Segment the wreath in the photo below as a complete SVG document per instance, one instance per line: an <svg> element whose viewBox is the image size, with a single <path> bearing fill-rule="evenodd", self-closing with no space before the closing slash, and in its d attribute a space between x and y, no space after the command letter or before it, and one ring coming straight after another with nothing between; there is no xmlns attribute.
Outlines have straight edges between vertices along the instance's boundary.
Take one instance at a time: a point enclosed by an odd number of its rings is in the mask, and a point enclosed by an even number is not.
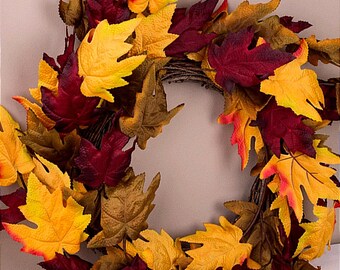
<svg viewBox="0 0 340 270"><path fill-rule="evenodd" d="M173 0L86 0L59 1L59 15L67 26L64 53L55 59L45 54L39 64L38 87L29 90L34 102L20 96L13 97L27 110L27 129L23 132L4 107L0 106L0 186L9 186L17 183L20 187L14 192L0 197L7 207L0 210L1 226L13 239L23 244L22 251L41 256L45 261L38 264L45 269L133 269L137 270L154 269L284 269L305 270L316 269L308 262L322 255L332 236L335 222L335 208L339 206L340 184L331 165L340 163L340 157L332 152L325 144L327 137L319 133L320 129L340 119L340 81L338 77L326 81L318 80L316 72L303 66L308 62L315 66L320 62L340 66L340 39L319 40L314 36L300 38L297 33L311 26L307 21L293 21L293 17L269 15L280 5L280 0L257 4L241 3L233 12L228 12L227 0L217 7L217 0L200 1L189 8L177 8ZM218 119L219 124L232 124L234 128L230 143L237 144L242 168L253 166L251 171L254 181L248 201L228 201L223 205L237 216L233 221L221 216L218 224L205 224L205 230L173 240L163 229L159 232L147 228L147 219L154 206L153 201L160 182L160 173L155 176L145 191L144 186L145 174L135 174L130 165L132 153L138 149L145 149L149 139L158 136L162 130L182 108L182 104L168 111L163 82L193 81L221 94L226 106ZM102 252L102 256L93 264L73 254L78 252L82 241L87 241L87 247ZM303 205L305 198L312 204L316 222L305 220ZM258 160L250 166L249 154L253 150Z"/></svg>

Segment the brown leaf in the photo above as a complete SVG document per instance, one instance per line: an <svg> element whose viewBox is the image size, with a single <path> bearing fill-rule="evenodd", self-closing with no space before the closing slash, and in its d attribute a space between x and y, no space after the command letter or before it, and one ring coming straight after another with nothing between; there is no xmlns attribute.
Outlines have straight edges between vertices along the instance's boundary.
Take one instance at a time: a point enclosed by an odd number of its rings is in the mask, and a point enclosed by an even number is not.
<svg viewBox="0 0 340 270"><path fill-rule="evenodd" d="M103 230L94 237L91 240L88 244L88 248L106 247L115 245L119 243L127 236L134 240L139 236L140 231L147 228L147 224L146 221L150 213L155 206L152 202L160 182L160 174L157 174L152 181L147 191L144 194L143 190L145 178L145 174L142 174L135 176L132 168L129 168L126 177L115 187L111 188L107 188L105 194L102 195L101 224Z"/></svg>
<svg viewBox="0 0 340 270"><path fill-rule="evenodd" d="M315 57L319 58L322 62L333 61L339 64L340 62L340 38L334 39L327 39L319 41L318 41L314 35L306 39L307 42L310 50L313 56L309 56L309 62L311 59L315 59ZM312 60L312 64L317 65L317 62L313 61Z"/></svg>
<svg viewBox="0 0 340 270"><path fill-rule="evenodd" d="M55 129L49 130L43 125L32 111L28 109L27 114L27 129L25 133L20 138L23 143L37 154L43 157L53 163L57 165L63 170L69 170L71 167L73 158L78 151L80 143L80 138L75 130L70 133L65 135L63 139L61 139L59 133Z"/></svg>
<svg viewBox="0 0 340 270"><path fill-rule="evenodd" d="M242 229L242 231L245 231L248 227L252 221L258 209L258 207L255 203L242 201L229 201L224 203L224 206L231 211L239 216L238 218L234 224L235 225Z"/></svg>
<svg viewBox="0 0 340 270"><path fill-rule="evenodd" d="M316 268L309 263L309 262L302 260L298 260L294 263L293 270L321 270L321 268L319 266Z"/></svg>
<svg viewBox="0 0 340 270"><path fill-rule="evenodd" d="M184 103L169 111L167 109L166 95L160 78L156 76L156 66L154 63L149 70L143 83L142 93L137 93L136 98L136 103L134 108L133 117L122 116L119 120L121 131L129 137L137 136L137 144L142 149L146 149L147 140L151 137L155 137L161 133L163 126L168 124L175 115L183 108Z"/></svg>
<svg viewBox="0 0 340 270"><path fill-rule="evenodd" d="M128 261L127 257L125 254L121 249L117 248L114 248L110 247L112 248L107 248L107 255L102 256L96 261L91 269L92 270L120 270L125 266L127 265Z"/></svg>
<svg viewBox="0 0 340 270"><path fill-rule="evenodd" d="M67 2L65 2L61 0L59 2L59 14L61 18L66 25L73 26L75 25L79 22L83 15L82 8L82 0L71 0Z"/></svg>

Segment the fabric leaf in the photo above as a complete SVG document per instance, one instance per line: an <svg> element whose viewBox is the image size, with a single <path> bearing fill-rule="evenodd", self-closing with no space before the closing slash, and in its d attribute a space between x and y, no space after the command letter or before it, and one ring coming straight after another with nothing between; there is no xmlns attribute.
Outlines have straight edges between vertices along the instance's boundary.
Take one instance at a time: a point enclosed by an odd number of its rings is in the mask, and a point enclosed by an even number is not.
<svg viewBox="0 0 340 270"><path fill-rule="evenodd" d="M318 41L314 35L313 35L305 40L307 41L307 42L310 49L327 54L330 60L334 61L336 63L340 63L340 38L332 39L327 39L319 41Z"/></svg>
<svg viewBox="0 0 340 270"><path fill-rule="evenodd" d="M122 78L131 75L132 71L144 61L145 55L131 57L118 61L118 59L127 53L131 49L132 45L124 42L133 32L142 19L133 19L121 23L109 25L107 19L100 22L96 28L91 30L86 36L78 48L78 55L79 75L84 77L80 88L82 93L87 97L91 97L95 96L100 97L110 102L113 102L113 96L106 90L113 88L123 86L129 84Z"/></svg>
<svg viewBox="0 0 340 270"><path fill-rule="evenodd" d="M293 17L289 16L282 16L284 17L280 17L280 22L281 24L295 33L298 33L312 26L309 22L303 21L296 21L298 22L293 21Z"/></svg>
<svg viewBox="0 0 340 270"><path fill-rule="evenodd" d="M221 226L213 224L205 224L206 231L197 231L196 234L187 236L180 239L181 241L203 244L203 246L186 252L189 256L193 258L193 262L188 266L187 270L194 269L215 269L219 267L222 267L226 269L230 269L236 265L242 265L246 258L248 267L255 269L261 268L258 264L250 259L250 254L253 247L247 243L240 243L242 236L242 230L236 226L232 225L225 217L221 216L219 220Z"/></svg>
<svg viewBox="0 0 340 270"><path fill-rule="evenodd" d="M43 256L45 260L49 260L55 257L55 252L63 253L63 250L71 254L78 252L80 243L89 236L83 232L91 219L90 215L82 215L83 208L75 202L73 198L69 197L64 207L61 189L58 189L50 194L46 187L41 183L33 173L31 173L28 180L26 205L19 207L20 210L28 220L37 225L36 229L23 225L3 223L5 229L13 239L23 244L22 251L33 254Z"/></svg>
<svg viewBox="0 0 340 270"><path fill-rule="evenodd" d="M67 256L57 253L56 252L56 256L52 259L44 262L37 263L44 269L49 270L90 270L92 266L92 264L91 263L86 261L75 255L67 255Z"/></svg>
<svg viewBox="0 0 340 270"><path fill-rule="evenodd" d="M335 170L322 164L340 164L340 157L335 155L327 148L320 145L320 140L314 140L314 147L316 151L316 157L315 159L299 152L286 154L281 154L279 158L274 155L266 165L261 172L260 177L262 179L275 175L272 181L268 185L272 192L278 192L281 197L287 196L289 206L293 209L299 222L301 222L303 211L303 197L301 189L301 185L303 187L310 201L315 205L319 198L338 200L340 197L340 190L330 178L335 174Z"/></svg>
<svg viewBox="0 0 340 270"><path fill-rule="evenodd" d="M161 133L163 126L168 124L175 115L185 106L182 104L174 108L168 112L167 108L166 95L160 78L156 79L156 65L153 64L147 74L145 80L144 78L142 93L137 93L136 102L133 113L133 117L123 116L119 119L120 127L123 133L131 137L137 136L137 144L141 149L145 149L147 141L150 137L155 137Z"/></svg>
<svg viewBox="0 0 340 270"><path fill-rule="evenodd" d="M128 0L128 6L131 11L135 13L141 13L148 7L151 14L153 14L157 12L169 4L176 2L175 0Z"/></svg>
<svg viewBox="0 0 340 270"><path fill-rule="evenodd" d="M319 257L324 253L324 249L327 244L330 250L330 243L332 236L335 224L335 212L334 208L330 208L319 206L314 206L313 213L319 219L315 222L307 223L303 223L300 225L305 231L305 232L300 239L297 248L295 252L294 257L299 255L299 258L305 260L309 261Z"/></svg>
<svg viewBox="0 0 340 270"><path fill-rule="evenodd" d="M19 132L20 128L18 123L13 119L9 113L4 107L0 105L0 186L8 186L16 182L18 173L25 174L30 172L33 170L34 166L32 159L27 151L26 147L22 143L19 138Z"/></svg>
<svg viewBox="0 0 340 270"><path fill-rule="evenodd" d="M146 221L150 213L155 206L152 202L155 196L155 193L160 183L160 174L157 174L152 181L145 193L143 191L145 179L145 174L135 176L133 170L131 169L127 171L127 175L116 187L107 189L105 194L101 200L102 205L101 212L101 226L104 229L91 239L88 245L91 248L114 246L122 241L125 236L127 236L134 241L139 235L140 231L146 229L147 225Z"/></svg>
<svg viewBox="0 0 340 270"><path fill-rule="evenodd" d="M133 47L129 53L129 55L136 55L146 53L148 58L165 57L164 49L178 37L178 35L168 33L169 29L171 25L171 19L174 13L176 6L175 4L171 4L166 6L154 14L144 17L141 15L142 19L140 24L136 28L136 37L133 43Z"/></svg>

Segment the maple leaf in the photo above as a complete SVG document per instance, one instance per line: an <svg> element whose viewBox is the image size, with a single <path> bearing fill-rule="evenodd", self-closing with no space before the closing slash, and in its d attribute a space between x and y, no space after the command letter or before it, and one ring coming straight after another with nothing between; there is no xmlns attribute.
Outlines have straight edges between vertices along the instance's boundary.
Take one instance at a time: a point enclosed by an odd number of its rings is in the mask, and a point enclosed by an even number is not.
<svg viewBox="0 0 340 270"><path fill-rule="evenodd" d="M208 49L208 62L216 71L215 81L226 90L231 91L234 83L240 84L242 86L249 87L260 83L259 77L267 76L273 73L274 69L290 61L294 58L291 54L271 49L270 44L266 43L249 50L248 48L252 41L254 34L252 30L248 29L235 33L231 33L227 35L220 47L216 44L211 44Z"/></svg>
<svg viewBox="0 0 340 270"><path fill-rule="evenodd" d="M125 170L128 168L131 161L131 155L134 149L134 146L124 152L123 149L129 141L129 137L125 135L118 129L112 127L103 137L101 141L101 149L98 149L90 142L82 137L79 152L79 156L75 158L76 165L80 168L81 172L77 180L93 188L97 188L104 184L111 186L116 186L125 174Z"/></svg>
<svg viewBox="0 0 340 270"><path fill-rule="evenodd" d="M299 226L306 230L300 239L296 250L293 257L299 256L299 258L304 260L309 261L321 256L324 252L324 248L328 243L328 247L330 250L330 243L332 236L335 224L335 211L333 207L328 208L320 206L314 206L313 211L314 215L319 218L316 222L307 223L303 223Z"/></svg>
<svg viewBox="0 0 340 270"><path fill-rule="evenodd" d="M128 0L128 6L131 11L135 13L141 13L148 7L151 14L157 13L157 12L163 8L168 5L176 2L176 0Z"/></svg>
<svg viewBox="0 0 340 270"><path fill-rule="evenodd" d="M284 142L286 147L293 153L298 151L314 158L316 153L313 144L313 140L314 130L302 123L302 116L297 116L291 109L278 106L275 101L272 100L267 104L265 108L258 112L256 123L260 128L263 140L277 157L279 157L281 152L281 139Z"/></svg>
<svg viewBox="0 0 340 270"><path fill-rule="evenodd" d="M78 57L79 75L84 77L80 89L83 94L88 97L98 96L110 102L113 102L113 96L106 90L113 88L123 86L129 84L122 78L131 75L132 71L142 63L146 56L143 55L126 58L118 62L118 59L125 55L131 49L132 45L124 42L133 32L142 19L132 19L118 24L109 25L108 20L102 20L95 29L90 30L78 48Z"/></svg>
<svg viewBox="0 0 340 270"><path fill-rule="evenodd" d="M264 38L266 42L270 43L271 48L274 49L284 48L286 45L295 43L299 44L300 39L298 35L296 35L293 31L281 24L280 18L277 16L272 16L268 18L257 24L256 28L260 37Z"/></svg>
<svg viewBox="0 0 340 270"><path fill-rule="evenodd" d="M275 96L277 104L281 106L290 108L298 115L304 115L316 121L321 121L322 119L315 108L322 109L319 103L324 104L324 99L323 94L318 82L316 73L312 70L306 69L302 70L300 66L307 61L306 57L308 53L308 47L306 41L302 39L298 58L278 68L274 72L274 76L269 76L269 78L261 82L261 92Z"/></svg>
<svg viewBox="0 0 340 270"><path fill-rule="evenodd" d="M131 265L129 266L124 267L122 270L147 270L148 268L147 269L147 264L137 255L136 255L131 263Z"/></svg>
<svg viewBox="0 0 340 270"><path fill-rule="evenodd" d="M317 41L315 35L313 35L306 39L306 41L310 49L319 53L325 53L328 57L325 59L330 60L335 62L336 63L340 63L340 38L332 39L328 39ZM317 62L313 64L317 65Z"/></svg>
<svg viewBox="0 0 340 270"><path fill-rule="evenodd" d="M216 20L208 30L210 32L214 32L218 34L221 34L241 31L239 30L244 29L257 23L257 21L274 11L280 4L280 0L272 0L267 3L263 4L264 3L254 4L249 4L249 1L244 1L232 12L230 14L224 13Z"/></svg>
<svg viewBox="0 0 340 270"><path fill-rule="evenodd" d="M151 203L155 197L155 193L160 183L160 174L157 174L153 179L146 192L144 194L143 190L145 179L145 174L135 176L133 170L130 168L127 172L126 176L116 187L106 189L105 195L102 196L101 203L101 227L104 229L91 239L87 247L93 248L113 246L121 242L125 236L127 236L134 241L139 235L140 231L146 229L147 225L146 220L155 205Z"/></svg>
<svg viewBox="0 0 340 270"><path fill-rule="evenodd" d="M146 241L139 239L127 243L127 252L134 257L137 253L143 261L146 262L147 266L151 269L179 269L185 269L188 262L187 258L184 253L178 240L174 241L169 234L168 234L162 229L159 234L153 230L145 230L140 233L141 235Z"/></svg>
<svg viewBox="0 0 340 270"><path fill-rule="evenodd" d="M92 265L91 263L86 261L75 255L67 255L67 256L57 253L56 253L54 258L50 260L43 262L38 263L43 269L50 270L88 270L92 269Z"/></svg>
<svg viewBox="0 0 340 270"><path fill-rule="evenodd" d="M323 92L325 103L323 110L319 111L319 113L323 120L330 120L335 121L340 120L340 91L338 90L337 90L336 86L338 82L337 81L329 80L328 82L322 81L320 81L320 86Z"/></svg>
<svg viewBox="0 0 340 270"><path fill-rule="evenodd" d="M238 152L241 158L241 168L244 169L248 163L252 137L255 137L255 150L258 154L264 144L261 136L260 131L257 127L250 126L251 121L256 119L257 112L265 105L266 99L264 96L255 94L252 89L248 90L237 86L231 94L225 94L225 112L219 116L218 121L221 124L228 124L233 123L234 129L231 139L232 144L238 143Z"/></svg>
<svg viewBox="0 0 340 270"><path fill-rule="evenodd" d="M55 129L49 130L42 124L33 112L30 109L27 113L27 129L25 133L20 136L20 140L30 149L35 153L57 165L63 170L70 170L72 166L73 158L79 150L80 141L80 137L75 130L68 134L64 134L63 138L61 138L59 133Z"/></svg>
<svg viewBox="0 0 340 270"><path fill-rule="evenodd" d="M255 262L250 259L250 254L253 247L247 243L240 243L242 236L242 230L236 226L232 225L225 217L221 216L219 219L221 226L213 224L205 224L206 231L197 231L196 234L187 236L180 239L181 241L203 244L203 246L199 248L187 251L186 253L193 258L193 262L189 265L187 269L215 269L219 267L222 267L226 269L230 269L234 266L239 264L242 265L246 258L249 267L255 269L259 269L260 266Z"/></svg>
<svg viewBox="0 0 340 270"><path fill-rule="evenodd" d="M43 256L45 260L49 260L55 257L56 252L60 253L64 250L71 254L78 252L80 243L86 239L88 235L83 232L91 219L90 215L82 215L83 208L75 202L73 198L69 197L64 205L61 189L57 189L51 194L47 189L37 178L32 172L28 180L26 205L18 207L27 219L37 225L36 229L20 224L14 224L2 223L5 229L13 239L23 244L22 251L36 255Z"/></svg>
<svg viewBox="0 0 340 270"><path fill-rule="evenodd" d="M174 34L178 34L179 36L176 40L166 47L165 51L166 55L174 57L184 57L184 53L196 52L203 48L215 38L217 34L211 33L202 33L202 28L208 21L211 17L213 11L217 3L217 0L207 0L204 2L199 2L195 4L188 10L185 8L178 8L176 9L172 19L172 24L169 30L169 32Z"/></svg>
<svg viewBox="0 0 340 270"><path fill-rule="evenodd" d="M129 55L134 55L141 54L146 52L147 56L151 58L164 57L166 56L164 50L164 49L178 37L178 35L168 33L169 29L171 25L171 19L174 13L176 6L175 4L171 4L161 9L156 13L145 17L141 15L142 20L140 24L136 27L135 34L136 32L136 37L133 42L133 47L129 53Z"/></svg>
<svg viewBox="0 0 340 270"><path fill-rule="evenodd" d="M26 201L26 192L23 188L19 188L14 192L10 194L0 196L0 201L9 208L5 209L0 209L0 231L4 229L2 222L11 223L11 224L15 224L25 219L25 218L18 208L18 206L24 205Z"/></svg>
<svg viewBox="0 0 340 270"><path fill-rule="evenodd" d="M293 21L293 17L289 16L284 16L280 17L280 22L281 24L295 33L298 33L312 26L309 22L303 21L299 21L295 22Z"/></svg>
<svg viewBox="0 0 340 270"><path fill-rule="evenodd" d="M86 12L89 22L90 29L96 27L99 22L106 19L109 24L117 24L126 21L130 18L131 14L130 9L129 11L127 0L119 0L115 1L109 0L87 0L87 7Z"/></svg>
<svg viewBox="0 0 340 270"><path fill-rule="evenodd" d="M80 89L83 79L78 74L78 65L76 56L74 53L69 56L68 60L59 77L58 93L55 94L44 87L41 87L42 101L43 105L42 109L48 117L56 122L55 129L60 132L67 133L82 126L87 126L97 121L98 117L98 110L95 109L99 102L99 98L92 98L86 97L81 93Z"/></svg>
<svg viewBox="0 0 340 270"><path fill-rule="evenodd" d="M262 170L260 176L261 180L267 178L275 174L273 179L268 186L273 192L278 192L281 197L287 196L289 206L293 209L298 220L301 221L303 212L302 207L303 196L302 194L301 187L302 185L310 201L314 204L316 204L319 198L331 199L336 200L340 198L340 190L330 178L335 174L335 170L322 164L340 164L340 157L334 154L327 148L320 145L320 139L316 139L313 144L316 151L316 155L315 159L299 152L286 154L281 154L279 158L274 155Z"/></svg>
<svg viewBox="0 0 340 270"><path fill-rule="evenodd" d="M0 104L0 186L8 186L16 182L18 174L24 174L28 173L32 171L34 167L32 160L25 146L21 142L19 138L20 127L18 123L14 120L6 109Z"/></svg>
<svg viewBox="0 0 340 270"><path fill-rule="evenodd" d="M159 77L156 79L156 64L153 64L146 75L143 85L142 93L137 93L136 99L136 103L134 108L133 117L124 116L120 117L119 121L122 132L130 137L136 136L138 145L141 149L145 149L147 141L150 137L155 137L162 132L163 126L168 124L175 115L183 108L184 104L179 105L168 112L167 107L166 96L163 85Z"/></svg>

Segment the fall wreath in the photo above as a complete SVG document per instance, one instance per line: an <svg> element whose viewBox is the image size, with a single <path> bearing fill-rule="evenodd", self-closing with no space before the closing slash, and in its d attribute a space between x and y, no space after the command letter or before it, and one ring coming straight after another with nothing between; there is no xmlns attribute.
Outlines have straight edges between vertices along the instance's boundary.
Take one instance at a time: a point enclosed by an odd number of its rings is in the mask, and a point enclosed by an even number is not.
<svg viewBox="0 0 340 270"><path fill-rule="evenodd" d="M308 261L322 255L332 236L335 222L335 207L339 206L340 184L331 165L340 163L340 158L325 145L326 137L318 131L340 118L340 79L318 80L316 72L303 66L308 62L316 66L319 61L340 66L340 39L319 40L314 36L300 38L297 33L311 26L308 22L295 21L290 17L279 17L271 14L280 4L280 0L274 0L261 4L241 3L233 12L228 12L228 4L226 0L219 7L216 0L201 1L188 8L177 8L173 0L72 0L65 2L61 0L59 4L60 17L73 32L67 28L64 53L55 59L45 54L39 64L38 87L29 90L34 102L20 96L13 97L27 110L27 128L24 132L1 105L0 160L0 186L8 186L16 183L21 186L13 193L0 196L0 200L8 207L0 209L1 229L5 229L13 239L23 244L22 251L44 257L40 266L46 269L161 269L296 269L315 269ZM145 149L149 139L157 136L184 105L168 110L163 84L167 82L197 81L209 90L218 91L225 100L225 109L218 118L219 124L234 124L231 144L237 144L243 170L249 163L249 152L253 149L257 156L257 163L252 166L251 175L255 178L248 201L228 201L223 205L238 216L234 221L220 216L219 224L204 224L206 230L174 240L164 230L157 232L147 228L147 218L154 207L153 200L160 181L160 174L156 175L146 190L143 190L145 174L136 175L130 165L132 152L137 148ZM73 254L78 252L82 241L88 241L87 246L104 254L93 264ZM311 222L304 218L303 199L312 203L316 221ZM16 224L26 220L35 224L35 228L26 223ZM81 42L78 49L76 38Z"/></svg>

